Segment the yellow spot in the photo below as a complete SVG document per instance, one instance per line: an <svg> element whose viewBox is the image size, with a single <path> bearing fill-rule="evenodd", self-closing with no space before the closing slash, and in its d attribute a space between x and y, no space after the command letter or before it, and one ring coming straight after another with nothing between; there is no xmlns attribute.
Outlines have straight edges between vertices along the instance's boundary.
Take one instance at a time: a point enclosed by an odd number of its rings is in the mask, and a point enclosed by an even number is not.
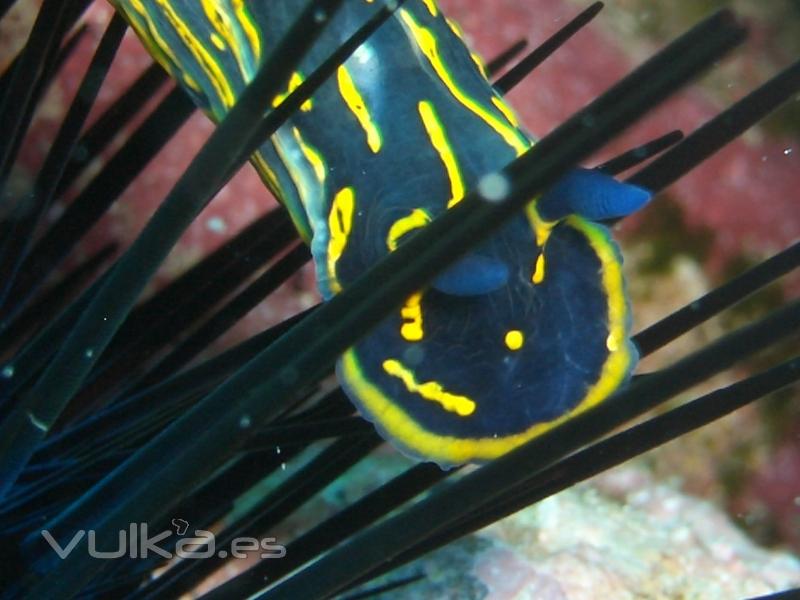
<svg viewBox="0 0 800 600"><path fill-rule="evenodd" d="M331 284L331 288L334 293L341 291L341 287L336 278L336 264L341 257L345 249L352 226L355 204L355 195L352 187L346 187L339 191L334 197L328 221L329 229L329 236L327 257L328 273Z"/></svg>
<svg viewBox="0 0 800 600"><path fill-rule="evenodd" d="M297 142L306 159L311 164L317 179L321 184L324 183L326 175L326 167L324 161L318 151L306 142L305 141L297 127L293 127L293 132L295 139Z"/></svg>
<svg viewBox="0 0 800 600"><path fill-rule="evenodd" d="M422 294L418 292L411 295L406 301L404 305L401 309L401 318L405 320L400 329L401 336L407 341L414 342L422 340L424 336L423 325L423 319L421 303Z"/></svg>
<svg viewBox="0 0 800 600"><path fill-rule="evenodd" d="M402 20L411 34L420 50L427 58L438 77L456 99L460 103L482 120L501 136L507 144L513 148L519 156L523 153L533 144L520 131L509 126L495 115L466 94L456 84L438 52L438 44L436 39L429 29L420 26L406 10L401 9L400 14Z"/></svg>
<svg viewBox="0 0 800 600"><path fill-rule="evenodd" d="M236 98L222 67L216 61L211 54L194 34L189 26L182 20L177 12L170 3L170 0L156 0L156 4L161 7L163 15L172 26L185 46L197 61L198 65L209 78L211 84L224 107L229 108L235 103Z"/></svg>
<svg viewBox="0 0 800 600"><path fill-rule="evenodd" d="M539 284L543 282L545 275L545 259L542 251L537 258L534 272L532 276L532 282L535 284Z"/></svg>
<svg viewBox="0 0 800 600"><path fill-rule="evenodd" d="M436 5L434 0L423 0L423 2L432 16L436 17L438 13L438 9Z"/></svg>
<svg viewBox="0 0 800 600"><path fill-rule="evenodd" d="M215 47L221 51L225 51L226 47L224 40L216 33L211 33L210 38Z"/></svg>
<svg viewBox="0 0 800 600"><path fill-rule="evenodd" d="M513 127L519 127L519 122L515 115L509 106L503 101L495 96L492 96L491 100L495 106L505 117Z"/></svg>
<svg viewBox="0 0 800 600"><path fill-rule="evenodd" d="M518 330L511 330L506 333L504 341L508 349L515 351L521 349L523 345L525 340L523 332Z"/></svg>
<svg viewBox="0 0 800 600"><path fill-rule="evenodd" d="M471 415L475 411L476 403L468 397L451 393L445 390L442 385L434 381L418 383L412 371L404 366L399 360L389 359L383 362L383 369L390 375L402 380L409 392L419 394L422 398L439 403L447 412L453 412L462 417Z"/></svg>
<svg viewBox="0 0 800 600"><path fill-rule="evenodd" d="M463 199L465 191L463 181L455 155L444 130L432 105L429 101L420 101L418 105L419 112L432 145L439 155L445 167L450 182L451 192L451 197L447 205L448 209Z"/></svg>
<svg viewBox="0 0 800 600"><path fill-rule="evenodd" d="M387 246L390 251L395 251L402 236L415 229L423 227L428 224L431 220L430 216L422 209L414 209L410 215L399 219L391 226L387 238Z"/></svg>
<svg viewBox="0 0 800 600"><path fill-rule="evenodd" d="M374 123L368 110L366 104L352 79L349 72L345 66L339 66L337 73L338 84L341 96L350 110L356 118L367 136L367 143L373 153L378 153L382 145L382 140L380 132Z"/></svg>
<svg viewBox="0 0 800 600"><path fill-rule="evenodd" d="M290 78L287 91L276 96L272 103L273 108L276 108L293 92L303 83L304 79L301 73L297 72L293 72ZM313 100L310 98L302 103L300 108L305 113L313 109Z"/></svg>

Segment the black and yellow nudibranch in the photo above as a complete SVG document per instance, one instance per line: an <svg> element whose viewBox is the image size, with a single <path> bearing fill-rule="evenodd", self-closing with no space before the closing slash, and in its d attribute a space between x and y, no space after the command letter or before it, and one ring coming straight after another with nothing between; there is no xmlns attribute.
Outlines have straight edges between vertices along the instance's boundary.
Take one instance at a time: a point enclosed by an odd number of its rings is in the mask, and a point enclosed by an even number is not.
<svg viewBox="0 0 800 600"><path fill-rule="evenodd" d="M341 357L336 372L347 395L388 440L408 454L446 466L492 459L605 399L627 379L638 358L630 339L630 311L625 293L619 251L601 221L633 212L648 200L649 193L594 171L577 169L429 285L406 299L402 307ZM456 27L445 18L433 0L409 0L260 150L252 160L267 184L289 210L300 233L312 248L320 292L329 299L411 235L460 201L484 175L497 171L534 144L483 74L482 65L465 46ZM115 5L126 15L148 47L214 119L222 117L306 2L298 0L116 0ZM354 0L344 6L291 81L293 87L374 13L378 1Z"/></svg>

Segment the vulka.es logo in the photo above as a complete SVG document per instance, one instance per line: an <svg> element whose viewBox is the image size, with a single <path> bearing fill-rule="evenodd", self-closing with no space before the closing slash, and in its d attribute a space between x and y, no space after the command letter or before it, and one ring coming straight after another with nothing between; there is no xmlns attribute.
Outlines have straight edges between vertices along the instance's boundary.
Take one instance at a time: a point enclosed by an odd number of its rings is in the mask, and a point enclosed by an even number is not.
<svg viewBox="0 0 800 600"><path fill-rule="evenodd" d="M169 529L150 536L147 523L131 523L128 530L119 530L116 547L99 548L95 530L79 530L62 546L48 530L41 530L43 538L62 560L69 556L86 538L86 550L91 557L99 559L135 558L147 558L153 554L168 559L175 557L183 559L200 559L215 556L221 557L244 558L258 551L261 558L283 558L286 554L285 546L275 543L277 539L270 537L263 538L239 537L231 541L229 550L223 549L217 550L214 533L204 530L194 530L194 537L183 537L173 543L164 543L170 538L177 534ZM181 519L173 519L171 523L179 535L183 535L188 529L188 522ZM158 544L163 544L173 550L168 550Z"/></svg>

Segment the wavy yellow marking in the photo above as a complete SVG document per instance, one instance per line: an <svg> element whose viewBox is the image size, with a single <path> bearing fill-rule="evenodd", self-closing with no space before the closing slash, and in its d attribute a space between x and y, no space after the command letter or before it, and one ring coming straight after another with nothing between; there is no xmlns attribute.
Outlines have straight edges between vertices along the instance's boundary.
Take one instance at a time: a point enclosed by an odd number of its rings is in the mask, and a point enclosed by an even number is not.
<svg viewBox="0 0 800 600"><path fill-rule="evenodd" d="M519 131L509 126L500 119L467 95L456 84L438 52L438 42L429 29L419 25L406 9L400 9L400 15L422 53L426 56L432 67L442 82L459 102L481 119L502 137L506 143L514 149L519 156L531 146L530 142Z"/></svg>
<svg viewBox="0 0 800 600"><path fill-rule="evenodd" d="M451 393L445 390L442 385L434 381L430 381L422 383L417 382L414 373L399 361L394 359L387 359L382 364L385 372L391 376L401 379L409 392L419 394L422 398L439 403L446 411L455 413L462 417L471 415L476 410L476 403L468 397Z"/></svg>
<svg viewBox="0 0 800 600"><path fill-rule="evenodd" d="M402 236L413 230L424 226L431 222L431 218L428 213L418 208L413 210L411 214L405 217L400 218L392 224L388 233L386 243L390 251L394 251L397 247Z"/></svg>
<svg viewBox="0 0 800 600"><path fill-rule="evenodd" d="M432 16L436 17L438 14L438 8L436 5L434 0L423 0L423 2Z"/></svg>
<svg viewBox="0 0 800 600"><path fill-rule="evenodd" d="M583 399L573 410L550 422L536 424L521 433L502 437L462 438L434 433L424 428L380 389L364 376L355 351L350 350L343 355L340 365L342 375L352 387L367 412L375 418L379 416L381 427L403 447L427 459L436 461L443 466L493 459L536 437L541 435L599 403L610 395L624 380L633 359L625 342L626 328L625 321L627 310L624 295L622 273L611 242L601 227L571 215L567 221L585 236L595 250L602 264L602 284L609 298L608 316L610 333L619 348L607 358L597 382L589 387Z"/></svg>
<svg viewBox="0 0 800 600"><path fill-rule="evenodd" d="M495 96L491 97L492 102L497 108L506 118L511 125L516 128L519 127L519 122L516 116L508 105L503 101Z"/></svg>
<svg viewBox="0 0 800 600"><path fill-rule="evenodd" d="M400 331L401 335L406 341L413 342L421 341L424 337L422 308L421 306L422 294L419 292L410 295L401 309L401 318L406 321L401 326Z"/></svg>
<svg viewBox="0 0 800 600"><path fill-rule="evenodd" d="M320 184L324 183L326 176L326 166L322 157L319 152L305 141L297 127L292 127L293 134L304 156L312 166L316 177Z"/></svg>
<svg viewBox="0 0 800 600"><path fill-rule="evenodd" d="M345 187L336 194L333 200L328 220L329 232L327 259L328 273L331 289L335 294L342 290L336 276L336 264L341 257L347 244L348 238L351 231L355 207L355 195L353 187Z"/></svg>
<svg viewBox="0 0 800 600"><path fill-rule="evenodd" d="M261 56L261 37L258 29L253 21L245 4L245 0L232 0L232 6L236 19L241 26L250 44L256 65L259 63Z"/></svg>
<svg viewBox="0 0 800 600"><path fill-rule="evenodd" d="M450 182L451 192L451 197L447 204L448 209L463 199L465 191L463 180L455 155L433 105L428 101L419 101L418 106L419 112L431 143L443 162Z"/></svg>
<svg viewBox="0 0 800 600"><path fill-rule="evenodd" d="M504 342L508 349L514 351L521 349L524 344L525 340L523 332L519 330L510 330L505 334Z"/></svg>
<svg viewBox="0 0 800 600"><path fill-rule="evenodd" d="M216 32L227 45L236 60L240 72L247 82L253 75L250 64L245 55L244 49L236 33L234 24L230 13L219 6L219 0L200 0L206 17Z"/></svg>
<svg viewBox="0 0 800 600"><path fill-rule="evenodd" d="M373 153L378 153L382 145L382 137L379 130L373 121L365 102L354 82L348 70L345 66L340 66L337 71L337 76L339 91L346 105L356 118L367 136L367 143Z"/></svg>
<svg viewBox="0 0 800 600"><path fill-rule="evenodd" d="M304 79L303 75L298 72L293 72L290 78L287 91L276 96L272 103L273 108L277 107L293 92L303 83ZM305 113L313 109L313 100L310 98L302 103L300 108Z"/></svg>
<svg viewBox="0 0 800 600"><path fill-rule="evenodd" d="M196 60L201 68L208 76L211 84L224 107L229 108L234 104L236 99L233 91L222 69L212 56L188 26L180 17L168 0L156 0L157 4L162 8L162 12Z"/></svg>

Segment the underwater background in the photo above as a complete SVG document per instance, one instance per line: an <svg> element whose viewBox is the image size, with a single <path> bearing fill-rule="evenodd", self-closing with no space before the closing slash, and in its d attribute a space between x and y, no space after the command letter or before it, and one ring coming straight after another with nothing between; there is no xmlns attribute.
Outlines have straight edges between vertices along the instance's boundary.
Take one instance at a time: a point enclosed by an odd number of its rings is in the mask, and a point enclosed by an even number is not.
<svg viewBox="0 0 800 600"><path fill-rule="evenodd" d="M751 597L800 585L800 393L794 385L454 543L385 577L387 582L407 577L416 581L380 597L436 598ZM634 313L634 331L638 331L800 239L800 97L796 97L659 195L650 207L614 228L625 258L625 270ZM590 160L592 165L674 129L691 131L796 58L800 52L800 3L789 0L765 3L754 0L652 3L641 0L608 1L600 16L507 95L526 128L541 138L660 47L715 8L728 5L748 21L748 43L697 82L662 105ZM113 243L125 248L135 237L213 129L209 120L195 112L66 258L62 269L69 271ZM488 59L525 37L534 47L586 6L571 0L440 0L441 9L463 27L470 45ZM161 267L146 294L154 294L277 205L250 166L246 165L199 216ZM113 9L104 2L94 2L84 17L87 31L38 106L7 191L24 190L39 168ZM412 462L384 445L332 482L269 533L279 540L289 539L411 466ZM638 371L654 371L755 318L798 298L800 279L796 271L644 359ZM308 263L198 354L194 365L320 302ZM128 31L88 121L100 115L152 62L134 35ZM662 412L796 354L799 339L796 335L685 392L658 409ZM37 15L38 1L18 0L0 23L0 67L5 68ZM300 471L313 454L313 448L283 459L272 480L263 481L261 494ZM75 191L97 173L127 138L124 131L96 158L73 184ZM196 595L250 565L245 561L231 561L192 592ZM131 132L167 93L162 85L125 130ZM54 204L47 221L54 222L75 195L68 192Z"/></svg>

